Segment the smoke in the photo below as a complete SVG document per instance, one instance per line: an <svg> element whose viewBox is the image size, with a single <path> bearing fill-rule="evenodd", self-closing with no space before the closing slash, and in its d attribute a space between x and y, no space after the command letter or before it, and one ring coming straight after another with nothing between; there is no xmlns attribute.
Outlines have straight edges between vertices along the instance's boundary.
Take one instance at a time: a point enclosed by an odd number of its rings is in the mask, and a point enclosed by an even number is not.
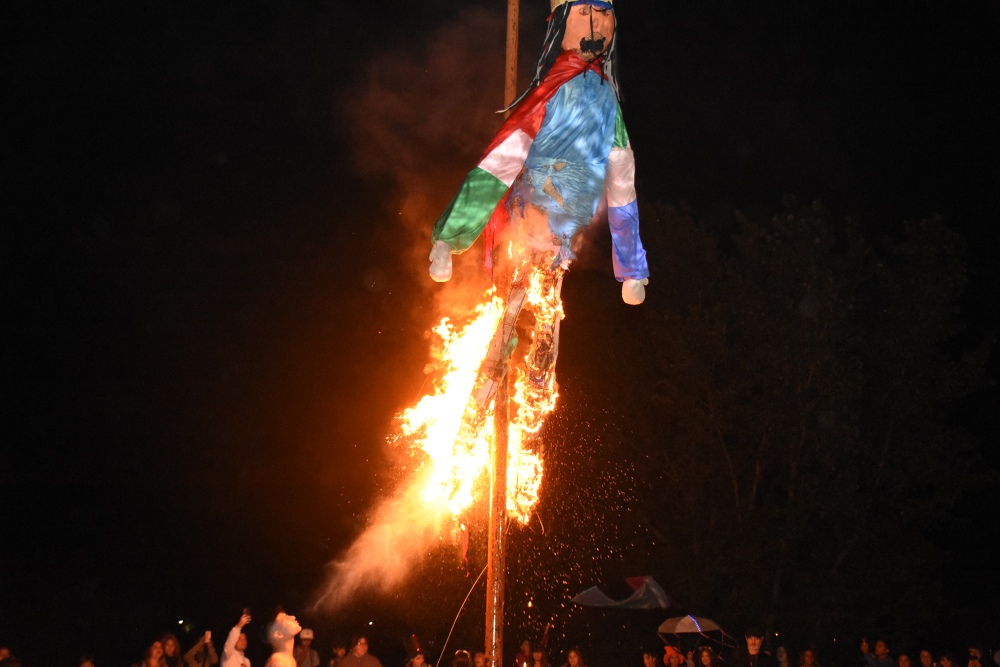
<svg viewBox="0 0 1000 667"><path fill-rule="evenodd" d="M495 111L502 107L505 21L502 15L474 8L460 13L454 21L426 37L424 44L410 44L374 58L366 71L361 93L345 105L355 141L355 167L365 177L387 183L386 201L392 203L395 222L391 227L392 244L399 248L403 264L414 272L413 280L434 289L439 312L453 316L479 300L490 281L477 267L481 264L482 244L455 258L454 278L444 289L432 284L427 275L431 228L502 122L502 116Z"/></svg>
<svg viewBox="0 0 1000 667"><path fill-rule="evenodd" d="M361 534L341 559L330 564L327 569L327 580L318 594L315 604L316 608L336 609L348 602L362 589L375 589L383 592L392 590L403 583L415 563L427 555L426 545L433 545L449 517L426 506L419 496L418 483L405 483L398 493L379 507L367 529Z"/></svg>
<svg viewBox="0 0 1000 667"><path fill-rule="evenodd" d="M384 203L393 219L382 242L391 243L415 282L432 290L436 313L460 322L469 317L491 283L481 269L482 244L455 258L454 279L444 286L433 284L427 274L430 230L467 173L475 164L503 119L496 112L502 105L505 22L501 15L475 9L459 14L455 21L426 37L426 42L376 56L365 72L357 94L344 105L354 140L355 169L369 181L385 183ZM387 592L399 587L427 554L428 545L438 544L443 531L454 519L426 504L419 495L423 482L417 469L400 482L395 492L374 511L367 527L343 555L328 566L326 581L318 592L315 607L334 610L350 602L361 590Z"/></svg>

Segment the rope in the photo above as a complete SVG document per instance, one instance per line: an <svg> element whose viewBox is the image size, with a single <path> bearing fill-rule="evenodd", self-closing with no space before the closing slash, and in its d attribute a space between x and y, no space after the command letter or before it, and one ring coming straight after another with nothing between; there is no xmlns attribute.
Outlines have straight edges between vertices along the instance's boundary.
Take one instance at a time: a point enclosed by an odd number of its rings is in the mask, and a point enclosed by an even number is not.
<svg viewBox="0 0 1000 667"><path fill-rule="evenodd" d="M487 569L485 565L482 571L473 584L460 607L451 627L444 643L442 646L441 653L435 666L436 667L440 667L441 659L442 661L448 643L464 607L471 595L473 591Z"/></svg>

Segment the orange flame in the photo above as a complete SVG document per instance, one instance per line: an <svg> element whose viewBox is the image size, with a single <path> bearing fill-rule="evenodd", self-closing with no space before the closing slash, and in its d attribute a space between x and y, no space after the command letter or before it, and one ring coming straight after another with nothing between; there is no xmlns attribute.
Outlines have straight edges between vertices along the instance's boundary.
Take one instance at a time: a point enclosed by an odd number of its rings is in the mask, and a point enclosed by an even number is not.
<svg viewBox="0 0 1000 667"><path fill-rule="evenodd" d="M554 374L559 324L563 316L559 293L562 270L533 269L534 273L526 278L517 277L507 303L489 295L476 309L472 321L460 329L446 318L433 330L441 344L437 359L443 371L432 392L398 415L400 430L392 439L409 446L418 464L417 470L376 511L373 520L341 559L330 564L330 577L317 598L316 605L336 608L368 584L388 591L405 579L410 566L423 550L410 548L442 535L442 520L457 519L474 501L487 482L491 457L493 404L490 397L496 386L495 370L505 354L511 354L515 323L523 306L534 316L531 351L523 360L511 359L515 381L509 424L506 507L508 516L526 524L538 500L543 472L540 430L547 415L554 409L557 397ZM531 263L524 261L518 269L525 271Z"/></svg>
<svg viewBox="0 0 1000 667"><path fill-rule="evenodd" d="M403 437L422 460L423 489L422 498L429 509L444 510L457 517L473 503L479 484L489 470L493 403L483 409L472 397L480 371L494 335L504 316L504 303L499 297L486 295L488 300L476 307L474 319L460 330L445 317L433 331L443 344L438 360L444 369L444 374L432 393L398 416ZM539 433L545 419L556 407L557 387L554 375L554 356L538 355L536 347L551 344L553 330L557 341L559 323L564 316L560 296L561 273L534 268L527 282L525 301L535 316L534 345L525 362L525 369L517 368L509 433L507 500L508 516L526 524L538 500L543 471Z"/></svg>
<svg viewBox="0 0 1000 667"><path fill-rule="evenodd" d="M456 330L447 317L433 331L444 344L439 360L446 370L434 393L424 397L414 406L399 415L403 435L409 439L415 450L420 450L426 455L427 477L423 497L425 503L445 508L456 516L469 507L474 499L474 484L489 465L489 432L483 427L484 420L475 419L475 407L470 405L470 398L476 382L481 363L487 352L490 341L503 313L503 302L496 297L476 307L476 317L461 331Z"/></svg>
<svg viewBox="0 0 1000 667"><path fill-rule="evenodd" d="M555 274L534 267L528 281L525 300L535 317L532 348L525 360L525 368L518 368L513 399L515 408L509 431L510 466L508 472L507 509L509 514L525 525L530 518L532 509L537 501L542 477L541 446L538 436L546 417L555 409L558 394L554 370L555 363L553 343L557 344L558 326L564 316L560 295L561 272ZM539 360L547 353L554 355L549 359ZM552 330L556 331L556 341L552 340Z"/></svg>

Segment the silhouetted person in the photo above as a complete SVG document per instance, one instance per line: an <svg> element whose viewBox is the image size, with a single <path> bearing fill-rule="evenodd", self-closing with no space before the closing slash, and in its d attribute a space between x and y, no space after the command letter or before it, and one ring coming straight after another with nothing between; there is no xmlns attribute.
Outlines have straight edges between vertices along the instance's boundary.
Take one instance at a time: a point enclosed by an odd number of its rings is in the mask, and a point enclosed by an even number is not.
<svg viewBox="0 0 1000 667"><path fill-rule="evenodd" d="M869 651L869 645L867 639L863 639L861 645L861 651L864 656L867 663L868 667L896 667L895 660L890 656L887 642L884 639L878 638L875 643L874 653Z"/></svg>
<svg viewBox="0 0 1000 667"><path fill-rule="evenodd" d="M515 655L514 660L514 667L529 667L532 660L531 642L526 639L520 643L518 651Z"/></svg>
<svg viewBox="0 0 1000 667"><path fill-rule="evenodd" d="M332 647L333 651L333 656L330 661L329 667L339 667L341 659L345 657L348 651L342 640L335 640Z"/></svg>
<svg viewBox="0 0 1000 667"><path fill-rule="evenodd" d="M163 645L161 641L158 640L151 643L144 654L144 659L133 666L135 667L165 667Z"/></svg>
<svg viewBox="0 0 1000 667"><path fill-rule="evenodd" d="M818 663L816 659L815 652L811 649L805 649L801 654L799 660L799 667L818 667Z"/></svg>
<svg viewBox="0 0 1000 667"><path fill-rule="evenodd" d="M214 646L211 641L211 631L206 631L199 639L197 643L185 654L184 659L186 664L190 667L207 667L218 664L219 659Z"/></svg>
<svg viewBox="0 0 1000 667"><path fill-rule="evenodd" d="M160 641L163 645L164 655L163 660L167 667L183 667L184 663L179 641L176 636L171 633L167 633L161 637Z"/></svg>
<svg viewBox="0 0 1000 667"><path fill-rule="evenodd" d="M426 657L423 651L417 648L412 654L410 658L406 663L406 667L424 667L426 663Z"/></svg>
<svg viewBox="0 0 1000 667"><path fill-rule="evenodd" d="M584 659L579 648L573 646L567 653L567 661L564 667L586 667Z"/></svg>
<svg viewBox="0 0 1000 667"><path fill-rule="evenodd" d="M695 653L695 662L693 667L720 667L715 653L711 647L707 646L700 646Z"/></svg>
<svg viewBox="0 0 1000 667"><path fill-rule="evenodd" d="M457 650L452 660L452 667L472 667L472 658L468 651L462 650Z"/></svg>
<svg viewBox="0 0 1000 667"><path fill-rule="evenodd" d="M763 649L763 631L757 626L749 628L744 634L745 640L745 650L741 650L736 661L736 667L777 667L773 657Z"/></svg>
<svg viewBox="0 0 1000 667"><path fill-rule="evenodd" d="M662 660L666 667L679 667L685 663L685 658L676 647L669 644L664 646L664 655Z"/></svg>
<svg viewBox="0 0 1000 667"><path fill-rule="evenodd" d="M337 661L337 667L382 667L380 661L374 656L368 653L369 646L367 636L363 635L356 635L352 640L350 652L342 658Z"/></svg>

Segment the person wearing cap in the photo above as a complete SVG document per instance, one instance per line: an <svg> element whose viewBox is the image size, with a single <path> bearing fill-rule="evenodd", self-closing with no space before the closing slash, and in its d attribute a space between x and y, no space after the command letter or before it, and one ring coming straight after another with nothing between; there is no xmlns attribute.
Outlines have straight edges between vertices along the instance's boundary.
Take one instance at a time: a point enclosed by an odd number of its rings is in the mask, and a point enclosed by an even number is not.
<svg viewBox="0 0 1000 667"><path fill-rule="evenodd" d="M685 659L678 649L670 644L666 644L664 650L663 663L668 667L679 667L685 663Z"/></svg>
<svg viewBox="0 0 1000 667"><path fill-rule="evenodd" d="M764 632L758 627L755 626L748 629L745 633L745 651L741 650L736 662L736 667L776 667L776 663L772 655L763 649L763 642Z"/></svg>
<svg viewBox="0 0 1000 667"><path fill-rule="evenodd" d="M274 620L269 625L267 631L267 640L271 644L273 652L265 667L296 667L294 652L294 645L295 637L303 630L295 617L279 610Z"/></svg>
<svg viewBox="0 0 1000 667"><path fill-rule="evenodd" d="M299 646L294 649L294 656L298 667L319 667L319 659L318 652L311 648L313 642L314 636L313 630L309 628L304 628L299 635Z"/></svg>

